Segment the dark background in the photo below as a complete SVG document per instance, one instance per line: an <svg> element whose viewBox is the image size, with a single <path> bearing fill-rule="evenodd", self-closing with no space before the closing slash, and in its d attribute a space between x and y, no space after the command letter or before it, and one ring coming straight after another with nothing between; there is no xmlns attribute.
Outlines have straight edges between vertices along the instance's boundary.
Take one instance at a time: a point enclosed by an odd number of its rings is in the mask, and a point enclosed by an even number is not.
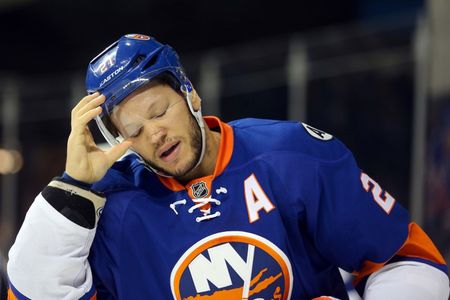
<svg viewBox="0 0 450 300"><path fill-rule="evenodd" d="M101 50L125 33L145 33L170 44L182 54L293 33L306 32L313 29L342 24L414 16L423 5L422 0L382 0L378 1L364 0L353 0L335 1L317 0L313 1L225 0L209 1L205 0L193 1L172 0L158 1L129 0L125 1L83 0L73 1L51 0L2 0L0 4L0 16L2 71L14 71L27 74L39 74L58 71L80 70Z"/></svg>

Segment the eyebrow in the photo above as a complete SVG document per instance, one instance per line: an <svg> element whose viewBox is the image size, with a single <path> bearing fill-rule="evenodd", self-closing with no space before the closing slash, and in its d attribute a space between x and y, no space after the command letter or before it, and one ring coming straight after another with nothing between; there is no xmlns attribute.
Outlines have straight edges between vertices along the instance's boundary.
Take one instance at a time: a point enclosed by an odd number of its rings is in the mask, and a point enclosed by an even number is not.
<svg viewBox="0 0 450 300"><path fill-rule="evenodd" d="M147 109L146 113L149 114L158 102L161 101L160 99L159 101L155 101L150 104Z"/></svg>
<svg viewBox="0 0 450 300"><path fill-rule="evenodd" d="M158 101L157 101L153 102L152 102L148 107L146 111L147 114L151 113L151 112L154 108L157 102L158 104ZM130 123L128 124L124 124L123 126L125 130L127 130L131 127L137 125L134 123Z"/></svg>

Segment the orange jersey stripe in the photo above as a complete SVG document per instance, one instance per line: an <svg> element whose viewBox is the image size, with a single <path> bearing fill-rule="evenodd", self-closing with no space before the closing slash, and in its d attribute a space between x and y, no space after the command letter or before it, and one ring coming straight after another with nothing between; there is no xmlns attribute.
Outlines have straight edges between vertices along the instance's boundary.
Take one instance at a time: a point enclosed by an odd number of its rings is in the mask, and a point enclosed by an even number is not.
<svg viewBox="0 0 450 300"><path fill-rule="evenodd" d="M8 290L7 296L7 300L18 300L18 299L14 294L11 289L10 287Z"/></svg>
<svg viewBox="0 0 450 300"><path fill-rule="evenodd" d="M446 263L444 259L440 253L426 233L424 232L420 226L413 222L409 226L409 234L407 240L402 247L397 253L398 256L411 257L420 258L428 260L432 262L445 265Z"/></svg>
<svg viewBox="0 0 450 300"><path fill-rule="evenodd" d="M434 263L446 265L446 262L427 234L422 230L420 226L413 222L409 223L409 232L408 237L400 249L394 256L398 256L424 259ZM358 272L354 272L355 278L352 284L356 285L365 277L381 269L387 262L377 263L369 261L363 262L363 267Z"/></svg>

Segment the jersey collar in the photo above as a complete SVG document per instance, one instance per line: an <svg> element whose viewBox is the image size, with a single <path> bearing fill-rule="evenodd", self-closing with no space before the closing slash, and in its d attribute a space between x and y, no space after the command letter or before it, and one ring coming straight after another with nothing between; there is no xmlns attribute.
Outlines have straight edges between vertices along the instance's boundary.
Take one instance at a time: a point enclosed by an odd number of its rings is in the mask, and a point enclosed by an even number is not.
<svg viewBox="0 0 450 300"><path fill-rule="evenodd" d="M203 181L207 188L207 195L201 197L208 197L211 193L212 181L224 171L231 159L233 150L234 138L233 130L231 126L221 121L219 118L211 116L205 116L204 120L210 129L220 127L221 137L218 154L213 174L192 180L184 186L174 178L163 177L158 175L159 180L169 189L176 192L186 189L192 199L197 198L194 194L194 187Z"/></svg>

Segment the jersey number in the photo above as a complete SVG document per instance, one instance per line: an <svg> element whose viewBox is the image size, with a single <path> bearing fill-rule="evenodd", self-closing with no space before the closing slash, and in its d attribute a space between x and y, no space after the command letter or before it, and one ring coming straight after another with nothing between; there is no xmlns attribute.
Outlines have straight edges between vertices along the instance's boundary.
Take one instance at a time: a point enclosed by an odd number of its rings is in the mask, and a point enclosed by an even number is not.
<svg viewBox="0 0 450 300"><path fill-rule="evenodd" d="M374 201L389 215L394 205L396 200L386 191L383 191L379 184L371 178L366 174L365 173L361 173L361 181L364 188L367 192L371 191Z"/></svg>

